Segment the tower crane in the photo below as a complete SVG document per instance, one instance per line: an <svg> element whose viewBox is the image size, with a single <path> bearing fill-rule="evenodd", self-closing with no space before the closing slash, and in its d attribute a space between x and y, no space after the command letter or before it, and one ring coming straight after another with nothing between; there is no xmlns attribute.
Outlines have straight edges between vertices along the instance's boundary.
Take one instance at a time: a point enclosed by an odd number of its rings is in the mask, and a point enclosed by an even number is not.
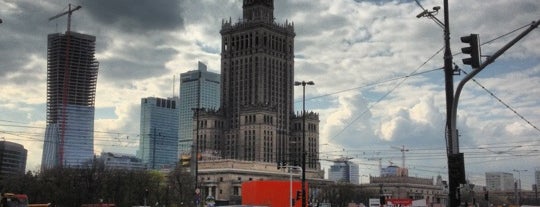
<svg viewBox="0 0 540 207"><path fill-rule="evenodd" d="M400 150L402 153L402 166L401 166L402 168L406 168L405 165L405 152L408 152L409 150L408 148L407 150L403 144L401 148L392 146L392 148Z"/></svg>
<svg viewBox="0 0 540 207"><path fill-rule="evenodd" d="M68 7L68 11L61 13L58 14L54 16L49 18L49 21L53 20L67 14L68 15L67 28L67 32L68 34L71 30L70 31L71 23L71 16L74 11L81 9L81 6L78 6L73 9L71 9L71 4L69 4Z"/></svg>
<svg viewBox="0 0 540 207"><path fill-rule="evenodd" d="M67 14L68 16L66 36L67 39L65 59L64 73L62 93L62 107L61 112L62 110L61 117L62 120L61 125L60 140L58 148L58 157L59 155L58 163L60 167L63 165L64 159L64 150L66 122L66 113L67 99L69 86L68 86L70 78L70 70L69 66L70 61L69 57L70 51L71 33L70 35L71 29L71 16L73 12L79 10L82 6L78 6L71 10L71 4L68 4L68 11L61 13L49 18L49 21L56 19L63 16Z"/></svg>
<svg viewBox="0 0 540 207"><path fill-rule="evenodd" d="M377 160L378 161L379 175L380 177L382 174L382 157L371 157L373 158L368 158L369 161L373 161ZM381 153L379 152L375 153L378 155Z"/></svg>

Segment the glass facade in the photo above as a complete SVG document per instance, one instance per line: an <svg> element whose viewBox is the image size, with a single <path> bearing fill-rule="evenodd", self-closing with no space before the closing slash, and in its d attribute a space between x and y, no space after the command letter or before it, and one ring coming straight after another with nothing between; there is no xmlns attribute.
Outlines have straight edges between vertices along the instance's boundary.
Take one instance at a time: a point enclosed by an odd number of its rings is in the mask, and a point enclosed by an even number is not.
<svg viewBox="0 0 540 207"><path fill-rule="evenodd" d="M165 99L161 98L150 97L141 99L140 135L139 149L137 152L137 157L139 157L146 166L147 169L160 169L173 168L178 160L178 151L177 147L178 133L178 126L179 112L176 98L169 98Z"/></svg>
<svg viewBox="0 0 540 207"><path fill-rule="evenodd" d="M179 154L190 154L193 143L193 134L194 132L193 123L194 108L218 109L220 105L220 76L219 74L207 71L207 66L199 61L198 66L198 70L189 71L180 75L180 90L179 98L180 96L179 105L180 112L179 129ZM201 105L198 107L198 102Z"/></svg>

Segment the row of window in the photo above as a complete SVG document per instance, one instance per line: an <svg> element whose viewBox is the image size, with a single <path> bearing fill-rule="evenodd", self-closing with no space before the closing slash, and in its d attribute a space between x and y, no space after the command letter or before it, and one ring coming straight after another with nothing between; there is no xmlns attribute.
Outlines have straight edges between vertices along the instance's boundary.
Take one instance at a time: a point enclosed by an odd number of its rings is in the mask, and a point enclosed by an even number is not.
<svg viewBox="0 0 540 207"><path fill-rule="evenodd" d="M222 51L227 52L243 50L265 48L284 53L293 53L293 38L288 37L269 33L264 32L260 33L257 31L252 31L248 33L234 35L230 36L223 36L223 44Z"/></svg>

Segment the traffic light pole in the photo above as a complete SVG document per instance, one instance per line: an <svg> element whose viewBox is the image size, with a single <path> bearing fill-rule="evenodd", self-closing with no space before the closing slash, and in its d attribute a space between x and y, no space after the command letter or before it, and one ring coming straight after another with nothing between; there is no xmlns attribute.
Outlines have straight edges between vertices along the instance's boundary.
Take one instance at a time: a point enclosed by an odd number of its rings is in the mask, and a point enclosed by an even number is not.
<svg viewBox="0 0 540 207"><path fill-rule="evenodd" d="M462 90L465 84L488 65L492 63L507 50L524 37L533 30L538 27L540 23L540 18L538 21L531 23L531 26L516 37L495 53L487 58L485 62L480 65L479 68L475 69L470 73L463 79L461 80L456 89L456 92L451 111L452 111L451 123L451 127L452 131L456 132L456 114L459 98ZM453 136L456 136L455 140L458 136L454 134Z"/></svg>
<svg viewBox="0 0 540 207"><path fill-rule="evenodd" d="M444 61L445 84L446 100L446 112L447 116L446 129L447 151L448 165L449 193L448 199L450 207L456 207L460 205L458 186L459 188L459 174L454 173L456 168L461 169L460 167L456 165L455 158L457 154L459 158L459 146L457 138L455 135L456 131L452 129L452 107L454 99L453 74L453 69L452 65L453 61L450 45L449 11L448 0L444 0L444 38L445 42Z"/></svg>
<svg viewBox="0 0 540 207"><path fill-rule="evenodd" d="M460 205L459 184L465 180L464 169L463 154L459 153L458 136L456 126L456 114L460 95L464 85L471 79L488 65L492 63L507 50L534 29L538 27L540 20L537 21L532 23L530 27L515 38L494 54L486 59L478 68L476 68L464 78L461 80L456 89L456 93L451 102L452 104L450 109L447 108L447 114L449 111L450 117L447 117L447 124L450 124L447 129L449 129L447 133L448 143L448 157L449 179L449 207L456 207ZM445 0L445 27L448 26L446 10L447 10L447 0ZM445 74L447 74L450 67L447 66L447 60L445 52ZM447 87L447 105L448 103L448 93L449 91ZM446 48L449 48L448 44Z"/></svg>

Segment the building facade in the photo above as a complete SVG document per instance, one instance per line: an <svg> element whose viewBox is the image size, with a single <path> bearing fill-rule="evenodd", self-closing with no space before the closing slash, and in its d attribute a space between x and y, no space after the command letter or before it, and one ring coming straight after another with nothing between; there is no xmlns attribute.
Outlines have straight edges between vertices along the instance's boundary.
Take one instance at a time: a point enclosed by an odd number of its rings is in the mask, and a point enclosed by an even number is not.
<svg viewBox="0 0 540 207"><path fill-rule="evenodd" d="M141 159L146 166L147 169L153 169L174 168L179 159L178 158L178 134L179 112L176 98L163 98L149 97L141 99L140 135L140 139L139 148L137 152L137 157Z"/></svg>
<svg viewBox="0 0 540 207"><path fill-rule="evenodd" d="M240 163L245 162L255 165L276 167L278 162L286 162L290 165L301 166L304 147L306 160L306 180L311 181L324 178L324 174L320 167L318 156L319 134L319 115L312 112L294 114L294 26L291 22L275 23L273 0L243 0L243 18L236 22L230 20L223 20L220 33L222 38L221 57L221 104L218 110L208 109L198 111L194 117L194 147L200 154L212 154L214 158L231 161L235 167ZM198 166L198 179L202 179L202 187L211 193L217 193L217 199L233 199L240 191L241 183L246 180L235 180L237 173L254 173L249 170L229 170L217 169L217 163L207 166ZM258 179L276 179L274 170L266 169L257 170ZM219 184L214 190L213 183L203 180L211 175L219 178ZM305 128L305 142L301 139Z"/></svg>
<svg viewBox="0 0 540 207"><path fill-rule="evenodd" d="M193 130L194 132L193 124L194 108L217 109L220 105L220 82L221 82L219 74L207 71L207 67L204 63L198 62L198 69L190 71L180 74L179 107L180 112L179 127L179 154L190 154L192 149L193 141Z"/></svg>
<svg viewBox="0 0 540 207"><path fill-rule="evenodd" d="M25 173L27 157L27 150L21 145L13 142L5 141L0 141L0 184L5 179L9 178L10 176L21 175Z"/></svg>
<svg viewBox="0 0 540 207"><path fill-rule="evenodd" d="M109 169L116 169L137 170L141 170L145 169L145 165L143 164L142 160L138 158L134 155L123 154L119 153L107 152L102 152L100 158L103 162L104 166Z"/></svg>
<svg viewBox="0 0 540 207"><path fill-rule="evenodd" d="M48 35L47 66L47 121L42 158L42 168L47 169L57 166L78 167L91 160L94 155L94 107L98 70L98 63L94 57L96 37L74 32L67 32L63 34L58 33Z"/></svg>
<svg viewBox="0 0 540 207"><path fill-rule="evenodd" d="M279 24L274 21L272 0L244 0L243 5L243 19L236 23L229 21L223 21L221 32L222 37L221 80L221 107L217 110L204 110L198 115L199 119L194 124L199 129L192 132L199 137L194 142L199 152L206 151L217 151L222 158L251 161L277 163L278 161L299 162L298 156L302 148L302 125L304 113L294 114L293 104L294 70L294 28L292 23ZM307 169L319 170L318 157L319 123L318 114L309 111L306 115L306 139L305 143Z"/></svg>
<svg viewBox="0 0 540 207"><path fill-rule="evenodd" d="M329 172L328 178L333 181L336 182L348 183L353 184L360 184L359 165L348 160L343 158L340 158L335 160L333 165L331 165L328 172Z"/></svg>
<svg viewBox="0 0 540 207"><path fill-rule="evenodd" d="M500 172L487 172L485 173L486 181L486 187L488 191L513 191L514 189L514 178L512 173Z"/></svg>

